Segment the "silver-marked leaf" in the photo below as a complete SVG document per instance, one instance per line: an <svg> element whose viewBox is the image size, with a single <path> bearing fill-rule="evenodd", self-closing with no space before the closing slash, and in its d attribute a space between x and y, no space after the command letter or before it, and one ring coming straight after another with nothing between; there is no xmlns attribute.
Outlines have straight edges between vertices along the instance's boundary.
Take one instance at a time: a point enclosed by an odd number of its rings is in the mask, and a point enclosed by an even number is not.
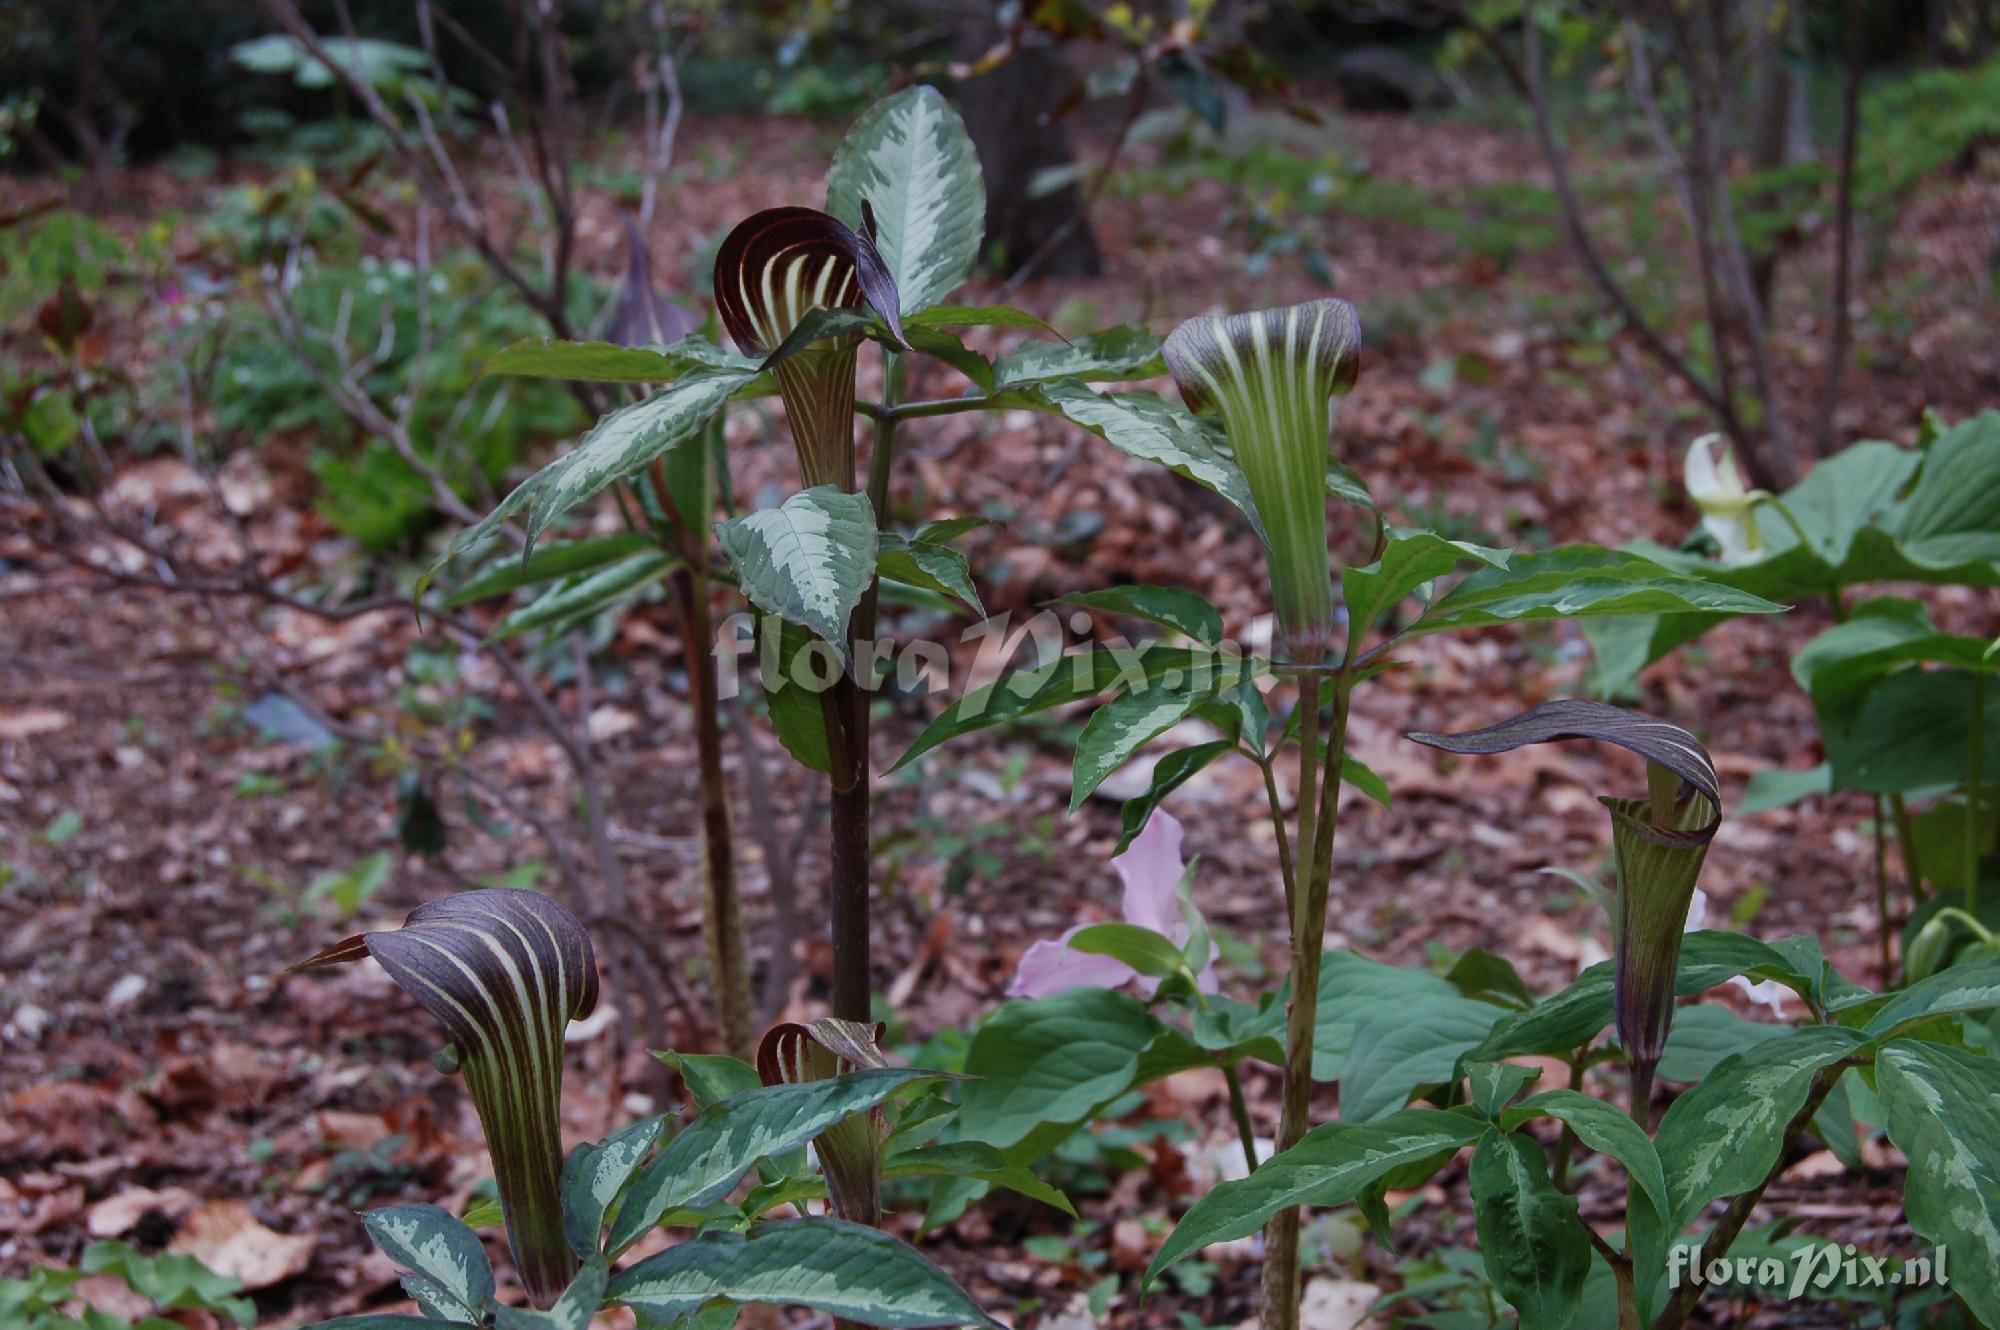
<svg viewBox="0 0 2000 1330"><path fill-rule="evenodd" d="M737 390L756 376L754 368L695 370L643 400L608 412L571 450L516 487L488 516L455 537L445 553L419 580L415 593L420 597L428 583L459 554L484 542L504 523L528 511L528 541L522 557L531 558L537 539L558 517L622 479L638 474L664 453L701 430Z"/></svg>
<svg viewBox="0 0 2000 1330"><path fill-rule="evenodd" d="M1520 1330L1566 1330L1575 1316L1593 1255L1574 1198L1557 1189L1550 1179L1542 1146L1532 1138L1489 1131L1474 1151L1469 1174L1480 1252L1489 1279L1519 1315Z"/></svg>
<svg viewBox="0 0 2000 1330"><path fill-rule="evenodd" d="M699 368L756 369L757 359L733 355L701 337L686 337L659 348L595 341L568 341L546 338L529 338L514 342L493 355L482 368L481 375L551 378L567 381L642 384L671 382Z"/></svg>
<svg viewBox="0 0 2000 1330"><path fill-rule="evenodd" d="M716 525L721 546L737 570L742 591L760 609L813 631L832 646L844 665L846 658L846 633L849 616L876 575L877 533L874 513L865 494L847 493L830 486L818 486L792 495L782 504Z"/></svg>
<svg viewBox="0 0 2000 1330"><path fill-rule="evenodd" d="M1165 466L1219 494L1244 513L1262 540L1266 531L1242 471L1218 450L1199 421L1185 410L1152 393L1143 391L1103 395L1079 384L1058 380L1026 386L1012 393L1027 406L1056 414L1102 438L1127 455Z"/></svg>
<svg viewBox="0 0 2000 1330"><path fill-rule="evenodd" d="M984 232L985 198L981 167L959 114L936 89L919 84L876 103L855 122L837 150L828 177L827 210L855 230L867 230L864 203L873 211L874 237L907 309L915 311L933 305L969 278Z"/></svg>
<svg viewBox="0 0 2000 1330"><path fill-rule="evenodd" d="M1876 1069L1890 1139L1910 1161L1903 1191L1910 1227L1952 1256L1952 1287L1982 1324L2000 1324L2000 1106L2000 1084L1992 1058L1932 1043L1899 1039L1882 1047Z"/></svg>
<svg viewBox="0 0 2000 1330"><path fill-rule="evenodd" d="M931 590L953 597L983 617L984 611L972 581L969 562L963 553L943 543L885 532L877 536L877 572L884 579Z"/></svg>
<svg viewBox="0 0 2000 1330"><path fill-rule="evenodd" d="M942 1077L944 1073L923 1069L881 1068L859 1071L833 1079L762 1087L734 1095L705 1109L646 1166L633 1183L612 1226L608 1249L613 1254L624 1251L670 1210L704 1206L724 1196L758 1159L797 1149L849 1114L870 1110L889 1095L906 1086Z"/></svg>
<svg viewBox="0 0 2000 1330"><path fill-rule="evenodd" d="M546 1312L497 1305L494 1309L494 1330L588 1330L603 1303L609 1276L605 1257L594 1251L589 1254L570 1285Z"/></svg>
<svg viewBox="0 0 2000 1330"><path fill-rule="evenodd" d="M1092 715L1076 743L1073 765L1073 785L1069 811L1073 814L1099 785L1144 745L1169 730L1218 691L1212 682L1205 687L1182 682L1131 689L1101 706Z"/></svg>
<svg viewBox="0 0 2000 1330"><path fill-rule="evenodd" d="M1154 767L1148 789L1124 802L1121 815L1121 837L1113 852L1113 857L1124 853L1134 839L1143 831L1151 816L1166 796L1223 754L1235 747L1229 740L1217 740L1180 749L1163 757Z"/></svg>
<svg viewBox="0 0 2000 1330"><path fill-rule="evenodd" d="M300 969L357 960L369 954L448 1031L487 1138L517 1270L532 1300L544 1307L561 1293L578 1267L565 1233L558 1182L563 1160L558 1125L564 1055L563 1035L569 1021L589 1015L598 997L598 976L589 935L567 910L535 892L484 888L426 902L411 913L400 930L351 936L293 968ZM420 1271L451 1289L433 1270Z"/></svg>
<svg viewBox="0 0 2000 1330"><path fill-rule="evenodd" d="M406 1204L363 1212L362 1219L374 1244L394 1262L416 1273L455 1304L453 1311L463 1320L476 1321L495 1290L494 1274L482 1244L473 1230L438 1206L427 1204Z"/></svg>
<svg viewBox="0 0 2000 1330"><path fill-rule="evenodd" d="M1004 305L972 306L935 305L914 311L905 320L907 327L953 328L976 327L1004 327L1030 329L1060 338L1061 334L1041 318L1027 311Z"/></svg>
<svg viewBox="0 0 2000 1330"><path fill-rule="evenodd" d="M1538 1094L1503 1112L1500 1122L1503 1129L1511 1132L1535 1117L1549 1117L1567 1124L1587 1147L1617 1159L1635 1183L1663 1214L1669 1209L1670 1201L1663 1167L1653 1141L1631 1117L1613 1105L1573 1090L1557 1089Z"/></svg>
<svg viewBox="0 0 2000 1330"><path fill-rule="evenodd" d="M478 1322L441 1320L425 1316L396 1313L371 1313L335 1318L313 1323L312 1330L478 1330Z"/></svg>
<svg viewBox="0 0 2000 1330"><path fill-rule="evenodd" d="M1931 976L1899 992L1871 1016L1865 1027L1866 1034L1878 1039L1890 1038L1903 1030L1933 1017L1959 1012L1989 1010L2000 1005L2000 959L1954 966Z"/></svg>
<svg viewBox="0 0 2000 1330"><path fill-rule="evenodd" d="M546 628L558 632L595 613L636 596L659 582L683 562L678 556L658 552L641 555L568 577L528 604L508 614L487 639L493 642L503 641Z"/></svg>
<svg viewBox="0 0 2000 1330"><path fill-rule="evenodd" d="M570 1243L580 1257L597 1253L605 1212L656 1145L664 1128L665 1116L657 1114L631 1124L598 1143L575 1147L565 1165L560 1183L566 1230Z"/></svg>
<svg viewBox="0 0 2000 1330"><path fill-rule="evenodd" d="M1029 342L995 361L995 380L1004 388L1057 379L1092 381L1126 381L1161 377L1166 371L1161 339L1143 326L1123 325L1080 336L1073 341Z"/></svg>
<svg viewBox="0 0 2000 1330"><path fill-rule="evenodd" d="M1142 619L1184 634L1198 642L1213 646L1221 643L1224 627L1220 613L1200 594L1185 588L1169 586L1133 585L1065 595L1052 602Z"/></svg>
<svg viewBox="0 0 2000 1330"><path fill-rule="evenodd" d="M1418 1163L1475 1141L1490 1128L1483 1120L1459 1113L1413 1108L1373 1123L1330 1122L1308 1131L1295 1147L1273 1156L1246 1179L1222 1182L1186 1213L1152 1260L1143 1281L1149 1285L1166 1269L1204 1246L1253 1234L1278 1211L1300 1205L1329 1207L1349 1203L1371 1184L1403 1166Z"/></svg>
<svg viewBox="0 0 2000 1330"><path fill-rule="evenodd" d="M454 591L444 602L444 608L453 609L523 587L593 570L656 548L652 539L635 532L622 532L616 535L539 546L525 562L511 552L502 555L486 570Z"/></svg>
<svg viewBox="0 0 2000 1330"><path fill-rule="evenodd" d="M663 1321L695 1311L711 1300L808 1308L852 1322L883 1327L998 1326L944 1272L902 1241L878 1230L830 1219L799 1219L755 1224L746 1235L711 1231L644 1260L613 1278L607 1293L612 1301Z"/></svg>

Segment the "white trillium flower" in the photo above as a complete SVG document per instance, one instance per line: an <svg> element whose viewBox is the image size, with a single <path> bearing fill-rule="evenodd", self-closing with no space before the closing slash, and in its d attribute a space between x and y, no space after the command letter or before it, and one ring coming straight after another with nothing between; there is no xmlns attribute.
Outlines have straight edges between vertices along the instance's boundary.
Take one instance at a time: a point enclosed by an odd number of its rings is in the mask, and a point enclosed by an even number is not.
<svg viewBox="0 0 2000 1330"><path fill-rule="evenodd" d="M1721 547L1723 564L1751 563L1763 554L1764 543L1753 512L1757 504L1770 497L1764 490L1747 490L1732 451L1721 435L1712 433L1696 439L1686 455L1684 486L1702 514L1703 525Z"/></svg>

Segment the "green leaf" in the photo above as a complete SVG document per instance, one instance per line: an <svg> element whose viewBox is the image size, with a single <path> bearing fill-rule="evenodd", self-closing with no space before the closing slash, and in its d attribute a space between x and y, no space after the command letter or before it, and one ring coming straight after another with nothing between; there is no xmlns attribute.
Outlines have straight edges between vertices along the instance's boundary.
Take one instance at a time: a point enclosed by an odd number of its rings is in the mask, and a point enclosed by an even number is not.
<svg viewBox="0 0 2000 1330"><path fill-rule="evenodd" d="M1343 569L1342 584L1352 633L1364 636L1384 612L1420 587L1452 572L1461 563L1470 559L1498 569L1506 569L1512 552L1449 540L1428 530L1392 530L1381 558L1367 567Z"/></svg>
<svg viewBox="0 0 2000 1330"><path fill-rule="evenodd" d="M1535 998L1511 963L1493 952L1474 947L1462 954L1447 973L1444 979L1465 996L1514 1011L1526 1010L1533 1006Z"/></svg>
<svg viewBox="0 0 2000 1330"><path fill-rule="evenodd" d="M1841 569L1846 565L1862 532L1889 507L1920 461L1919 454L1889 442L1871 441L1854 444L1813 466L1805 478L1781 496L1781 502L1805 534L1809 549L1830 569ZM1757 510L1758 525L1776 554L1797 537L1780 512L1768 505Z"/></svg>
<svg viewBox="0 0 2000 1330"><path fill-rule="evenodd" d="M1126 381L1159 377L1166 373L1160 338L1142 326L1126 325L1106 329L1063 342L1029 342L995 362L995 378L1004 388L1051 380Z"/></svg>
<svg viewBox="0 0 2000 1330"><path fill-rule="evenodd" d="M1870 693L1851 726L1836 725L1822 729L1834 788L1896 793L1964 783L1967 775L1975 680L1971 672L1952 670L1925 671L1909 670L1888 676ZM1989 681L1985 689L1982 771L2000 771L2000 688Z"/></svg>
<svg viewBox="0 0 2000 1330"><path fill-rule="evenodd" d="M1359 1023L1368 1019L1371 1012L1389 1010L1457 996L1457 990L1444 979L1422 970L1388 965L1345 951L1329 951L1323 958L1315 1026L1312 1077L1316 1082L1343 1079Z"/></svg>
<svg viewBox="0 0 2000 1330"><path fill-rule="evenodd" d="M969 564L963 553L943 543L884 532L878 535L877 570L881 578L935 591L955 598L979 615L985 614L972 580Z"/></svg>
<svg viewBox="0 0 2000 1330"><path fill-rule="evenodd" d="M1895 520L1893 533L1901 554L1922 567L1941 569L1972 562L2000 562L2000 413L1988 409L1944 431L1931 443L1915 485Z"/></svg>
<svg viewBox="0 0 2000 1330"><path fill-rule="evenodd" d="M1883 597L1855 607L1853 618L1818 635L1796 653L1792 667L1794 678L1812 695L1824 725L1829 717L1852 719L1873 687L1887 674L1912 664L1940 664L1963 670L2000 670L2000 657L1988 656L1992 639L1941 632L1933 627L1922 601Z"/></svg>
<svg viewBox="0 0 2000 1330"><path fill-rule="evenodd" d="M1809 797L1828 794L1831 790L1831 766L1824 762L1801 772L1771 767L1752 773L1736 812L1738 816L1748 816L1789 806Z"/></svg>
<svg viewBox="0 0 2000 1330"><path fill-rule="evenodd" d="M982 393L992 394L997 386L994 364L982 354L969 348L954 334L935 328L906 329L907 343L911 349L951 366L962 374Z"/></svg>
<svg viewBox="0 0 2000 1330"><path fill-rule="evenodd" d="M1056 330L1039 317L1025 310L1003 305L968 306L936 305L906 316L905 327L914 328L1012 327L1035 330L1059 337Z"/></svg>
<svg viewBox="0 0 2000 1330"><path fill-rule="evenodd" d="M960 1130L965 1137L1004 1149L1020 1141L1042 1123L1074 1123L1133 1084L1142 1054L1163 1028L1141 1003L1128 995L1084 986L1047 998L1003 1003L979 1028L966 1055L965 1073L974 1078L961 1086Z"/></svg>
<svg viewBox="0 0 2000 1330"><path fill-rule="evenodd" d="M958 113L936 89L919 84L876 103L855 122L837 150L828 177L827 210L857 231L864 231L863 203L870 206L876 225L873 237L896 283L904 311L915 311L934 304L966 281L978 256L984 228L985 199L980 164Z"/></svg>
<svg viewBox="0 0 2000 1330"><path fill-rule="evenodd" d="M1170 793L1207 766L1217 757L1232 750L1234 746L1229 740L1217 740L1177 750L1163 757L1153 767L1150 786L1145 792L1127 799L1122 806L1122 835L1113 853L1113 858L1123 853L1144 829L1152 814Z"/></svg>
<svg viewBox="0 0 2000 1330"><path fill-rule="evenodd" d="M1418 1086L1452 1081L1460 1056L1481 1042L1505 1012L1490 1004L1462 997L1453 992L1363 1010L1355 1024L1351 1047L1341 1075L1341 1108L1343 1121L1364 1122L1380 1119L1401 1109Z"/></svg>
<svg viewBox="0 0 2000 1330"><path fill-rule="evenodd" d="M1905 1205L1911 1229L1952 1254L1952 1288L1982 1324L2000 1324L2000 1107L1995 1059L1927 1042L1896 1040L1880 1050L1876 1071L1890 1139L1910 1161L1904 1187Z"/></svg>
<svg viewBox="0 0 2000 1330"><path fill-rule="evenodd" d="M1114 921L1084 927L1069 938L1067 945L1077 951L1108 956L1120 961L1142 974L1157 978L1172 977L1187 968L1187 958L1172 940L1150 928L1124 922Z"/></svg>
<svg viewBox="0 0 2000 1330"><path fill-rule="evenodd" d="M442 1320L425 1316L395 1313L370 1313L339 1317L313 1323L309 1330L441 1330L477 1330L479 1322Z"/></svg>
<svg viewBox="0 0 2000 1330"><path fill-rule="evenodd" d="M613 1225L607 1250L615 1254L624 1251L670 1210L706 1206L726 1195L757 1160L797 1149L846 1116L873 1108L902 1087L943 1077L946 1073L916 1068L874 1068L822 1080L758 1087L712 1104L684 1128L636 1177Z"/></svg>
<svg viewBox="0 0 2000 1330"><path fill-rule="evenodd" d="M1747 1020L1725 1007L1717 1005L1698 1005L1681 1008L1677 1014L1656 1072L1662 1081L1692 1083L1703 1079L1725 1059L1770 1039L1783 1036L1790 1027Z"/></svg>
<svg viewBox="0 0 2000 1330"><path fill-rule="evenodd" d="M755 1067L743 1060L726 1054L694 1054L662 1049L653 1055L680 1074L698 1109L705 1109L722 1100L764 1085Z"/></svg>
<svg viewBox="0 0 2000 1330"><path fill-rule="evenodd" d="M552 378L572 381L635 384L670 382L696 369L729 368L754 371L757 362L746 357L736 356L701 338L689 338L665 350L625 346L606 342L530 338L518 341L496 353L481 370L481 377L500 375Z"/></svg>
<svg viewBox="0 0 2000 1330"><path fill-rule="evenodd" d="M1488 1278L1519 1315L1520 1330L1564 1330L1572 1322L1591 1263L1591 1248L1580 1219L1576 1200L1555 1188L1549 1177L1542 1146L1531 1138L1489 1131L1479 1142L1468 1173L1480 1250Z"/></svg>
<svg viewBox="0 0 2000 1330"><path fill-rule="evenodd" d="M514 489L487 517L454 538L443 557L420 578L415 590L419 598L430 580L456 556L486 539L504 523L524 511L530 511L525 557L531 556L538 537L559 516L622 479L636 475L669 449L701 430L736 390L754 377L753 369L730 368L696 370L643 400L608 412L573 448Z"/></svg>
<svg viewBox="0 0 2000 1330"><path fill-rule="evenodd" d="M1010 1163L996 1148L979 1141L957 1141L922 1146L889 1154L882 1163L883 1179L939 1176L972 1179L1011 1190L1075 1216L1075 1212L1068 1198L1059 1190L1042 1181L1028 1168Z"/></svg>
<svg viewBox="0 0 2000 1330"><path fill-rule="evenodd" d="M1192 684L1162 685L1128 690L1095 710L1076 743L1073 764L1073 784L1069 811L1073 814L1105 779L1142 747L1177 724L1193 710L1214 695L1215 686L1197 687Z"/></svg>
<svg viewBox="0 0 2000 1330"><path fill-rule="evenodd" d="M1147 621L1183 634L1205 645L1216 646L1222 641L1224 626L1219 612L1202 595L1181 587L1134 585L1067 594L1053 602Z"/></svg>
<svg viewBox="0 0 2000 1330"><path fill-rule="evenodd" d="M572 1247L580 1257L597 1254L605 1214L614 1199L657 1144L664 1126L664 1116L657 1114L624 1127L599 1143L576 1146L566 1161L560 1183L566 1231Z"/></svg>
<svg viewBox="0 0 2000 1330"><path fill-rule="evenodd" d="M1631 1117L1611 1104L1570 1089L1557 1089L1538 1094L1505 1111L1499 1124L1510 1133L1532 1118L1549 1117L1567 1124L1586 1147L1617 1159L1634 1182L1663 1214L1671 1204L1662 1162L1651 1138Z"/></svg>
<svg viewBox="0 0 2000 1330"><path fill-rule="evenodd" d="M1224 671L1241 671L1242 663L1207 650L1151 645L1140 649L1116 650L1091 646L1032 668L1013 670L953 702L932 721L890 769L897 770L941 744L966 734L1012 722L1041 711L1091 698L1116 686L1147 690L1166 679L1177 685L1191 678L1222 684Z"/></svg>
<svg viewBox="0 0 2000 1330"><path fill-rule="evenodd" d="M902 1241L878 1230L831 1219L815 1218L758 1223L746 1234L708 1232L644 1260L614 1277L607 1292L610 1300L661 1321L687 1314L720 1297L733 1303L803 1307L861 1324L886 1327L997 1326L944 1272Z"/></svg>
<svg viewBox="0 0 2000 1330"><path fill-rule="evenodd" d="M1402 1111L1375 1123L1331 1122L1308 1131L1296 1146L1272 1157L1247 1178L1221 1183L1187 1212L1155 1256L1143 1280L1148 1285L1173 1264L1203 1247L1255 1233L1275 1213L1300 1204L1327 1208L1350 1202L1372 1183L1404 1165L1418 1163L1477 1140L1489 1128L1482 1120L1458 1113L1423 1109Z"/></svg>
<svg viewBox="0 0 2000 1330"><path fill-rule="evenodd" d="M759 667L773 729L793 758L808 769L825 773L833 770L823 692L815 690L820 676L810 658L822 640L801 626L773 618L760 623L760 638L777 625L776 655Z"/></svg>
<svg viewBox="0 0 2000 1330"><path fill-rule="evenodd" d="M1588 545L1575 545L1514 556L1506 567L1475 571L1442 596L1409 630L1418 634L1524 621L1630 615L1775 613L1785 607L1697 576L1679 573L1640 555Z"/></svg>
<svg viewBox="0 0 2000 1330"><path fill-rule="evenodd" d="M444 608L453 609L523 587L582 572L586 572L654 548L654 542L646 536L630 531L611 536L539 546L525 561L511 551L504 554L478 576L464 584L443 602Z"/></svg>
<svg viewBox="0 0 2000 1330"><path fill-rule="evenodd" d="M1266 536L1242 471L1218 450L1209 431L1192 414L1150 392L1138 391L1106 395L1072 382L1059 380L1031 385L1016 392L1025 405L1057 414L1103 439L1125 454L1162 465L1222 496L1246 515L1261 540Z"/></svg>
<svg viewBox="0 0 2000 1330"><path fill-rule="evenodd" d="M1870 1017L1864 1031L1877 1040L1890 1039L1907 1028L1935 1017L1958 1012L1985 1011L2000 1005L2000 960L1955 966L1923 980L1896 994Z"/></svg>
<svg viewBox="0 0 2000 1330"><path fill-rule="evenodd" d="M546 1312L496 1305L493 1310L495 1330L587 1330L602 1305L609 1277L605 1258L593 1250L567 1289Z"/></svg>
<svg viewBox="0 0 2000 1330"><path fill-rule="evenodd" d="M1341 768L1341 779L1386 810L1393 808L1393 795L1385 780L1350 752L1343 752Z"/></svg>
<svg viewBox="0 0 2000 1330"><path fill-rule="evenodd" d="M499 643L541 629L561 630L601 610L633 597L660 581L683 562L678 557L660 552L631 558L589 572L571 575L530 603L506 615L487 640Z"/></svg>
<svg viewBox="0 0 2000 1330"><path fill-rule="evenodd" d="M876 573L877 530L873 511L865 494L845 493L831 486L821 486L795 493L776 509L765 509L717 525L721 546L737 570L743 593L762 610L809 629L833 646L843 665L847 659L846 632L849 616L864 594Z"/></svg>
<svg viewBox="0 0 2000 1330"><path fill-rule="evenodd" d="M476 1322L495 1290L494 1274L482 1244L475 1231L437 1205L405 1204L363 1212L362 1219L374 1244L392 1261L418 1274L450 1298L465 1321Z"/></svg>

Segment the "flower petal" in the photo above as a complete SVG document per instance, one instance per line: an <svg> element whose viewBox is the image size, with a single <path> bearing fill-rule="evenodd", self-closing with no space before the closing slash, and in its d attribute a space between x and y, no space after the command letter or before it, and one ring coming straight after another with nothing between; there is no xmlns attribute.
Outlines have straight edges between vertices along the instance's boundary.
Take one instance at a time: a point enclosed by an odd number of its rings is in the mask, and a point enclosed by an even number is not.
<svg viewBox="0 0 2000 1330"><path fill-rule="evenodd" d="M1060 940L1043 939L1033 944L1023 956L1007 992L1008 997L1029 999L1047 997L1081 987L1115 988L1136 977L1136 970L1113 958L1074 950L1067 945L1068 938L1079 931L1081 927L1068 930Z"/></svg>
<svg viewBox="0 0 2000 1330"><path fill-rule="evenodd" d="M1112 863L1123 883L1122 915L1126 922L1146 927L1184 943L1190 931L1181 911L1177 892L1185 869L1182 853L1184 830L1178 820L1163 811L1156 811L1138 837Z"/></svg>

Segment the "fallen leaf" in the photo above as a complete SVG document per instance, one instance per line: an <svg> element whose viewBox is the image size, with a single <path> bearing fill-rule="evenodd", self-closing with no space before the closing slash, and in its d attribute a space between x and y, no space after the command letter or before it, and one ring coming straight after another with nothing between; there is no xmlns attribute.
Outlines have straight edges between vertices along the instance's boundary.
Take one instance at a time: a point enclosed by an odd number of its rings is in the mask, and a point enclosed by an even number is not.
<svg viewBox="0 0 2000 1330"><path fill-rule="evenodd" d="M94 1239L117 1237L131 1230L147 1213L156 1211L171 1218L178 1218L194 1207L195 1196L183 1188L173 1187L160 1190L134 1187L122 1191L90 1207L86 1217L86 1229Z"/></svg>
<svg viewBox="0 0 2000 1330"><path fill-rule="evenodd" d="M1367 1283L1316 1277L1305 1288L1300 1310L1301 1330L1354 1330L1365 1318L1369 1309L1381 1294L1378 1287Z"/></svg>
<svg viewBox="0 0 2000 1330"><path fill-rule="evenodd" d="M235 1275L246 1291L269 1287L304 1272L310 1265L316 1240L308 1234L282 1235L262 1224L241 1201L216 1201L197 1209L187 1217L169 1250L192 1255L217 1272Z"/></svg>

